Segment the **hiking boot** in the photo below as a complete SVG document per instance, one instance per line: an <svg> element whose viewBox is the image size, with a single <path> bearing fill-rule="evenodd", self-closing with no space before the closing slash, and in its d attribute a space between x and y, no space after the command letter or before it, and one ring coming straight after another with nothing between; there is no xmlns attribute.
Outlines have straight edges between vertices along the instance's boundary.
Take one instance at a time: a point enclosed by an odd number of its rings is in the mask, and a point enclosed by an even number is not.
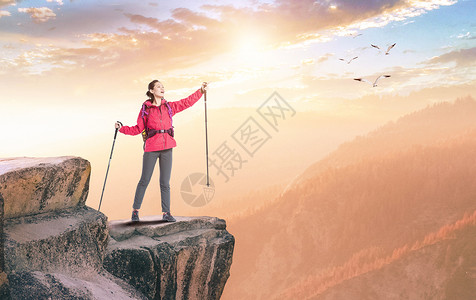
<svg viewBox="0 0 476 300"><path fill-rule="evenodd" d="M171 212L166 212L168 213L164 213L163 216L163 220L164 220L168 222L174 222L177 220L169 213Z"/></svg>
<svg viewBox="0 0 476 300"><path fill-rule="evenodd" d="M133 222L139 222L139 211L137 210L133 210L131 220Z"/></svg>

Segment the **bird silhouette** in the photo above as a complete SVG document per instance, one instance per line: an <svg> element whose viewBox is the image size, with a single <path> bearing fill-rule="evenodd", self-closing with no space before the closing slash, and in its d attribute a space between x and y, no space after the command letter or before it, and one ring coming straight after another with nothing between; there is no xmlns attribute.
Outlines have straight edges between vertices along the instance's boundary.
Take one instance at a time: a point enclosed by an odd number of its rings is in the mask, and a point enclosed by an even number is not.
<svg viewBox="0 0 476 300"><path fill-rule="evenodd" d="M353 37L351 38L355 38L363 34L361 33L357 33L355 34L348 34Z"/></svg>
<svg viewBox="0 0 476 300"><path fill-rule="evenodd" d="M391 45L387 48L387 49L385 53L385 55L388 55L390 50L397 44L395 43ZM379 46L372 44L371 45L371 46L379 50L382 50Z"/></svg>
<svg viewBox="0 0 476 300"><path fill-rule="evenodd" d="M347 64L351 64L349 63L358 58L358 56L357 56L354 57L347 61L345 59L341 58L338 59L345 62L347 62Z"/></svg>
<svg viewBox="0 0 476 300"><path fill-rule="evenodd" d="M370 84L374 87L378 86L377 85L377 81L378 82L380 78L387 78L392 76L389 75L380 75L380 76L376 78L374 82L372 82L366 79L360 78L354 78L354 80L362 82L365 82Z"/></svg>

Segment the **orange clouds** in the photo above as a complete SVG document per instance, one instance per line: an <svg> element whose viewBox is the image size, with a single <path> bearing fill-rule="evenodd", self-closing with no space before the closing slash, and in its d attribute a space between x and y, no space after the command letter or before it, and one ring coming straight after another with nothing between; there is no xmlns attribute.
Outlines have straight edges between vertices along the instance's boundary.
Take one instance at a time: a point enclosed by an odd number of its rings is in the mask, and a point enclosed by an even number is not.
<svg viewBox="0 0 476 300"><path fill-rule="evenodd" d="M46 7L35 8L31 7L32 8L18 8L18 12L28 13L35 23L42 23L47 21L56 17L56 14L50 9Z"/></svg>
<svg viewBox="0 0 476 300"><path fill-rule="evenodd" d="M16 1L14 0L0 0L0 7L2 7L15 4Z"/></svg>
<svg viewBox="0 0 476 300"><path fill-rule="evenodd" d="M19 12L28 13L35 23L43 23L55 18L55 30L44 33L53 42L51 46L39 46L33 42L14 59L16 65L9 64L3 67L17 74L29 74L47 70L58 72L65 70L74 71L75 75L85 73L85 81L99 74L86 75L99 69L102 74L122 74L125 80L132 81L150 74L165 73L184 68L188 68L220 56L240 57L248 63L252 62L259 67L263 62L262 56L255 56L262 49L270 50L306 46L310 43L331 41L337 36L354 32L361 28L375 27L423 13L427 10L435 9L440 5L451 5L455 1L447 0L419 0L351 1L337 0L332 2L307 0L298 1L286 0L278 0L272 3L263 3L255 2L254 6L215 5L205 4L196 9L182 8L171 9L169 18L149 17L157 14L132 8L132 4L128 3L106 9L99 5L94 16L84 16L85 21L89 18L105 20L103 25L97 27L84 25L85 29L81 27L83 23L93 23L79 21L82 11L68 11L68 2L61 8L62 14L57 16L50 8L18 8ZM304 57L303 65L311 66L328 62L332 55L320 53L315 57ZM63 32L58 41L74 40L73 43L54 44L58 31ZM62 5L62 0L46 0ZM44 28L34 32L38 34L48 29ZM268 60L280 58L267 55ZM67 13L69 19L61 18ZM74 36L68 36L70 29Z"/></svg>
<svg viewBox="0 0 476 300"><path fill-rule="evenodd" d="M4 16L9 16L12 14L10 12L6 11L1 11L0 9L0 18Z"/></svg>
<svg viewBox="0 0 476 300"><path fill-rule="evenodd" d="M177 8L172 11L172 17L183 22L181 23L187 24L190 26L201 26L203 30L203 28L210 28L213 26L218 26L221 24L218 20L211 18L207 17L205 14L199 13L194 12L189 9L185 8Z"/></svg>
<svg viewBox="0 0 476 300"><path fill-rule="evenodd" d="M159 55L162 60L173 60L176 68L196 63L197 55L202 60L233 51L244 42L259 43L269 47L290 46L307 41L328 41L331 35L324 35L319 31L345 26L412 5L422 10L429 9L448 1L430 1L433 5L422 6L422 1L410 1L396 0L360 2L338 1L331 3L307 0L301 1L279 0L271 4L258 4L253 7L237 7L230 5L202 5L199 12L186 8L176 8L171 11L171 18L163 20L138 14L125 13L124 16L131 22L132 26L125 25L116 33L108 32L82 34L86 38L82 42L96 51L100 51L105 59L115 57L123 63L133 63L140 68L145 67ZM50 8L41 8L18 8L19 12L29 13L35 23L43 23L57 16ZM242 38L252 34L257 37L250 41ZM155 66L152 63L152 68L162 69L163 64ZM62 4L62 0L47 0L51 2ZM88 57L77 58L87 62ZM94 57L95 62L103 57ZM330 10L330 5L337 8ZM366 27L375 26L370 24ZM141 54L137 55L138 50Z"/></svg>

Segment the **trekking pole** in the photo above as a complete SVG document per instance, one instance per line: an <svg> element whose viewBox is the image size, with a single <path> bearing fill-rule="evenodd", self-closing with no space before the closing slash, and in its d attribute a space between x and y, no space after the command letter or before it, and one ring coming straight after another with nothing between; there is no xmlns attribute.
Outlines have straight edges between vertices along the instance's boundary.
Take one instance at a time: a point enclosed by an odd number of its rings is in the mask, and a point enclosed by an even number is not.
<svg viewBox="0 0 476 300"><path fill-rule="evenodd" d="M111 160L116 138L117 137L118 129L120 128L115 128L114 140L113 141L112 147L108 164L106 174L104 183L101 195L98 211L100 211L100 209L102 201L103 195L105 188L107 178L110 165ZM117 122L121 124L122 127L122 123L118 121Z"/></svg>
<svg viewBox="0 0 476 300"><path fill-rule="evenodd" d="M208 143L207 124L207 92L208 91L204 90L204 95L205 113L205 125L206 143L206 156L207 174L207 187L209 187L210 186L209 181L209 175L208 156Z"/></svg>

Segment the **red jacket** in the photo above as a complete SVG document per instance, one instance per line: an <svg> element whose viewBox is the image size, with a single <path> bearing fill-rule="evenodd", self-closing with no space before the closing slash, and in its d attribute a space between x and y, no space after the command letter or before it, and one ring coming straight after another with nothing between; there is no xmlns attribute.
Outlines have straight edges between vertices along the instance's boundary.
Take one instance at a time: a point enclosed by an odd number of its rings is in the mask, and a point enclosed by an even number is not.
<svg viewBox="0 0 476 300"><path fill-rule="evenodd" d="M148 107L147 111L149 114L145 118L147 121L148 128L157 130L164 129L168 129L172 127L172 121L167 108L165 104L166 100L162 99L160 106L153 105L149 99L143 103ZM167 133L158 133L146 140L144 152L158 151L172 148L176 146L176 140ZM200 88L196 92L181 100L172 102L168 102L172 112L172 116L181 111L192 106L194 104L201 98L202 93ZM137 125L133 126L122 126L119 131L124 134L131 135L138 135L144 130L144 123L142 117L142 107L137 119Z"/></svg>

